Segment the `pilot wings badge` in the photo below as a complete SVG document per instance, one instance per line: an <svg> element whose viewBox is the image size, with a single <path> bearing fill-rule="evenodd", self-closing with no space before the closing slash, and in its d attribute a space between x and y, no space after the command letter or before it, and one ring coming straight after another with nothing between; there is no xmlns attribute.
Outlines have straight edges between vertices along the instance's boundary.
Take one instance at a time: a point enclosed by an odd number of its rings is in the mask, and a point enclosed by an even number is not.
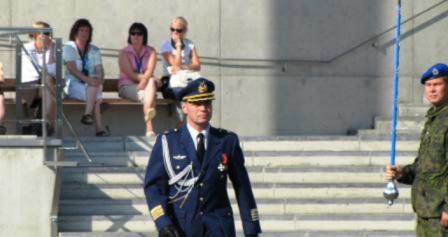
<svg viewBox="0 0 448 237"><path fill-rule="evenodd" d="M182 160L186 158L188 156L184 155L175 155L174 154L173 159L178 160Z"/></svg>

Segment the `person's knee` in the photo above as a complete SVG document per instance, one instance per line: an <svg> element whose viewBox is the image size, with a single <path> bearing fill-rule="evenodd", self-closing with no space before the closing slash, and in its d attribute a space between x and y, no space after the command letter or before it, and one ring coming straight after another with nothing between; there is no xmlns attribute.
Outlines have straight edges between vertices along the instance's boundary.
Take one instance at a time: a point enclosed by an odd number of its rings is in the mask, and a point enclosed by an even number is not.
<svg viewBox="0 0 448 237"><path fill-rule="evenodd" d="M152 83L150 84L156 86L157 84L157 78L155 77L151 77L149 81L149 83Z"/></svg>

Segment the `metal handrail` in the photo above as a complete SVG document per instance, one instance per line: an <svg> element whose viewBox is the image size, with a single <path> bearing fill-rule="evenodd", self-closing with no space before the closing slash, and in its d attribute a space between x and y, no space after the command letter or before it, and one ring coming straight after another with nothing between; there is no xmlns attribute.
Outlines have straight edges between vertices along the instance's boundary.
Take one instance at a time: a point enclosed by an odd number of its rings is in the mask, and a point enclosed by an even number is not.
<svg viewBox="0 0 448 237"><path fill-rule="evenodd" d="M61 115L64 121L67 125L67 126L72 134L75 138L77 146L76 147L77 149L79 145L79 147L87 160L90 162L94 162L93 161L91 158L91 157L88 152L85 148L80 139L79 136L73 127L68 119L62 111L61 114ZM64 147L64 149L68 149L66 148Z"/></svg>
<svg viewBox="0 0 448 237"><path fill-rule="evenodd" d="M21 80L22 58L22 50L26 51L23 43L17 35L21 34L53 32L50 28L39 29L22 27L10 28L0 27L0 35L11 35L15 36L16 70L16 113L18 117L16 127L19 132L21 129L21 124L26 121L34 121L42 123L42 138L43 142L42 146L45 159L43 164L52 167L55 174L55 182L50 213L51 231L51 237L58 237L58 217L60 196L62 180L62 166L67 165L63 161L64 157L63 148L58 148L53 150L55 153L53 162L47 162L46 158L48 150L47 121L46 115L47 111L47 90L50 90L47 79L47 71L46 60L43 60L41 75L42 80L40 85L35 87L41 89L42 103L42 119L23 119L21 99L21 90L28 89L22 86ZM62 127L64 120L76 140L77 144L88 161L92 162L91 158L81 141L79 137L62 110L62 39L58 38L56 39L56 81L55 86L56 94L50 93L50 96L55 98L56 119L55 123L56 137L62 140ZM44 48L43 58L46 59L47 50Z"/></svg>
<svg viewBox="0 0 448 237"><path fill-rule="evenodd" d="M58 231L59 233L58 226L58 215L59 211L60 195L62 183L62 168L60 167L56 167L54 171L56 175L55 176L55 183L53 192L52 203L50 214L51 230L51 237L58 237ZM63 159L63 154L62 150L56 148L55 153L56 151L56 156L58 160L59 161Z"/></svg>

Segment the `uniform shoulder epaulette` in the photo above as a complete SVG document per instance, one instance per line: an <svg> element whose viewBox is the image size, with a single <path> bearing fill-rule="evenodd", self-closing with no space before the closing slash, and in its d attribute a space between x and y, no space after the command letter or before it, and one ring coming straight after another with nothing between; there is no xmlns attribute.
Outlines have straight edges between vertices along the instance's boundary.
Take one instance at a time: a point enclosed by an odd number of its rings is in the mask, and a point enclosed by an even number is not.
<svg viewBox="0 0 448 237"><path fill-rule="evenodd" d="M179 131L177 128L172 128L174 129L170 129L163 132L163 134L168 134L175 133Z"/></svg>
<svg viewBox="0 0 448 237"><path fill-rule="evenodd" d="M235 133L229 130L228 130L221 128L217 128L218 132L224 135L228 135L235 134Z"/></svg>
<svg viewBox="0 0 448 237"><path fill-rule="evenodd" d="M218 132L223 133L229 133L229 131L225 129L221 128L217 128Z"/></svg>

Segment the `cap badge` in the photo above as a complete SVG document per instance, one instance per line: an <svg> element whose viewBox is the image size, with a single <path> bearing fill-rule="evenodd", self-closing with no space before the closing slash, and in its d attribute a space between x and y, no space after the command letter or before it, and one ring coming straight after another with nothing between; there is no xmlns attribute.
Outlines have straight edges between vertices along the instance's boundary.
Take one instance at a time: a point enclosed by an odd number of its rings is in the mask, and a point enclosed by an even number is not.
<svg viewBox="0 0 448 237"><path fill-rule="evenodd" d="M205 93L208 91L208 88L205 82L201 82L201 83L198 88L198 91L200 94Z"/></svg>
<svg viewBox="0 0 448 237"><path fill-rule="evenodd" d="M432 71L432 74L435 76L437 76L439 73L438 69L436 68L435 67Z"/></svg>

